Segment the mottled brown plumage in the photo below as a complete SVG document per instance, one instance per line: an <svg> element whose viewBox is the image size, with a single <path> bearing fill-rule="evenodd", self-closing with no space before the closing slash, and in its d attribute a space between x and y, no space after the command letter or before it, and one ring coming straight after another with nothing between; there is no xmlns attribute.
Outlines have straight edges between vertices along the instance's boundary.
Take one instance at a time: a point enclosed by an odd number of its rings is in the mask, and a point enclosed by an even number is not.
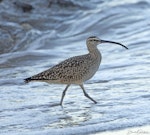
<svg viewBox="0 0 150 135"><path fill-rule="evenodd" d="M89 53L84 55L72 57L64 61L45 71L31 77L25 79L26 82L35 81L42 81L50 83L65 84L67 84L67 86L63 92L60 104L62 105L63 99L68 88L71 84L79 84L82 89L84 93L84 95L95 103L97 102L89 96L85 91L84 86L83 88L83 83L88 80L95 74L98 69L102 58L100 53L98 49L97 50L97 45L101 43L111 43L120 45L126 48L127 50L127 47L119 43L111 41L100 40L99 38L95 37L89 37L86 42Z"/></svg>

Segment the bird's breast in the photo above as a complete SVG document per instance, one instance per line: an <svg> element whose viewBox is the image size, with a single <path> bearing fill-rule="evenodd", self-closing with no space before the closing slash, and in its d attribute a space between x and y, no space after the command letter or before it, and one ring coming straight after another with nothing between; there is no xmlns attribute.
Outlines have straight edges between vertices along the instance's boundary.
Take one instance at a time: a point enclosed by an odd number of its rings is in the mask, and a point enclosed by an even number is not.
<svg viewBox="0 0 150 135"><path fill-rule="evenodd" d="M99 68L101 61L102 58L100 53L101 52L97 51L91 54L91 59L90 57L89 62L88 66L87 64L88 68L87 74L85 74L84 81L89 80L91 78L92 78Z"/></svg>

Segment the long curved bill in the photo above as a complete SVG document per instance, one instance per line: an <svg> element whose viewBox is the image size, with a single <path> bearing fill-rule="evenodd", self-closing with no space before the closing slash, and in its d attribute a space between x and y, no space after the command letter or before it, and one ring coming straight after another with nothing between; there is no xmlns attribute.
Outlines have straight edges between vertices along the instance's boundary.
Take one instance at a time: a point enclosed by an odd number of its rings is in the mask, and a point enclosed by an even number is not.
<svg viewBox="0 0 150 135"><path fill-rule="evenodd" d="M117 42L104 40L101 40L101 43L107 43L116 44L121 46L127 49L129 49L124 45L122 44Z"/></svg>

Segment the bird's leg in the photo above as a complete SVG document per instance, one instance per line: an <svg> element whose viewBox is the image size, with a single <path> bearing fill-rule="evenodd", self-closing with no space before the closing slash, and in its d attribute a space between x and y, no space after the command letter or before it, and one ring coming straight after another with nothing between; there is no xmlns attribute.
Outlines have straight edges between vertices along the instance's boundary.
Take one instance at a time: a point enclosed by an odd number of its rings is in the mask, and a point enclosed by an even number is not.
<svg viewBox="0 0 150 135"><path fill-rule="evenodd" d="M62 94L60 105L62 106L63 100L67 90L70 85L71 84L68 84Z"/></svg>
<svg viewBox="0 0 150 135"><path fill-rule="evenodd" d="M83 84L80 85L80 86L82 89L85 96L91 100L96 104L97 102L87 94L83 86Z"/></svg>

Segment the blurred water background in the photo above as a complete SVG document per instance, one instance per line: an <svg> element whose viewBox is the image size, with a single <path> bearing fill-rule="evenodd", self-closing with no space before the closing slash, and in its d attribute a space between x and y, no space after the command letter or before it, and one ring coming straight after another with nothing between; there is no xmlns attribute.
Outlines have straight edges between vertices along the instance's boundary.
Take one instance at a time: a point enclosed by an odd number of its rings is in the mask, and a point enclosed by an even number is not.
<svg viewBox="0 0 150 135"><path fill-rule="evenodd" d="M1 0L0 3L0 134L3 135L9 134L14 135L47 135L51 134L56 135L65 135L94 134L94 133L121 129L146 125L150 125L150 42L150 0L89 0L85 1L77 0L27 0L23 1L15 0ZM116 41L128 46L129 50L126 50L122 47L110 44L104 44L98 45L103 57L100 68L94 77L85 83L85 88L90 95L99 103L95 105L83 95L82 91L79 86L74 86L70 87L64 101L64 108L54 105L60 102L61 95L66 85L58 85L36 82L24 84L23 79L49 68L63 60L72 56L79 55L87 53L87 49L85 43L86 38L93 35L97 36L102 39Z"/></svg>

